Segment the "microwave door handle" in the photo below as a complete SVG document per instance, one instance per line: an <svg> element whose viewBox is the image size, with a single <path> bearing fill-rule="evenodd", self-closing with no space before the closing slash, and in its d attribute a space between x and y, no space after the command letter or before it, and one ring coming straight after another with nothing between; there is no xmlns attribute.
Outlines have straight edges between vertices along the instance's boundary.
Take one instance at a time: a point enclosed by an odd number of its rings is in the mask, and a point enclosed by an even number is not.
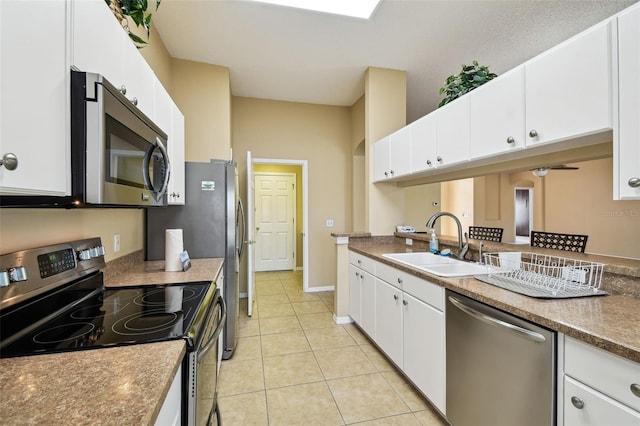
<svg viewBox="0 0 640 426"><path fill-rule="evenodd" d="M159 138L157 136L154 143L150 145L145 154L143 162L143 175L146 186L151 190L154 197L157 201L167 192L170 175L170 165L168 155L166 149ZM157 147L163 158L163 166L165 171L163 184L161 186L159 190L156 190L153 185L150 174L150 166L153 153Z"/></svg>
<svg viewBox="0 0 640 426"><path fill-rule="evenodd" d="M197 357L197 361L199 362L205 357L207 353L215 344L223 328L226 321L227 311L226 305L222 297L219 297L216 303L221 306L221 311L220 320L212 336L203 346L201 350L199 350Z"/></svg>

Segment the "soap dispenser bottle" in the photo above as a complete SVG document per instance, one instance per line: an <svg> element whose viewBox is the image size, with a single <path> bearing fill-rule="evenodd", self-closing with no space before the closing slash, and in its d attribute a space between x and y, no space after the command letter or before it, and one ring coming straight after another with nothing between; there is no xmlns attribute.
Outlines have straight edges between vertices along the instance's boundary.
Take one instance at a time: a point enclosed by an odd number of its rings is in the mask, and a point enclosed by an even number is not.
<svg viewBox="0 0 640 426"><path fill-rule="evenodd" d="M438 245L438 239L435 233L435 231L433 228L431 231L430 245L429 246L430 248L430 252L435 253L437 253L439 249Z"/></svg>

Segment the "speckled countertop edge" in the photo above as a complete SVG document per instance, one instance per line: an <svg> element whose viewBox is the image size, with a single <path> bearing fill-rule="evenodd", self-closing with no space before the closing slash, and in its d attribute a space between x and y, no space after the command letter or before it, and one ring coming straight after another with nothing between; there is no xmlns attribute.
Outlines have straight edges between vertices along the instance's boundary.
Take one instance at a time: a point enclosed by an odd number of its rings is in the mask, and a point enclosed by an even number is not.
<svg viewBox="0 0 640 426"><path fill-rule="evenodd" d="M387 238L379 239L374 237L368 240L360 239L349 243L349 249L378 261L442 286L446 288L551 329L576 338L636 362L640 362L640 298L635 296L613 294L605 296L565 299L536 299L490 285L477 280L472 277L450 278L438 277L382 257L383 253L397 253L417 251L426 251L426 246L422 244L410 246L401 243L399 239L391 240Z"/></svg>
<svg viewBox="0 0 640 426"><path fill-rule="evenodd" d="M93 425L152 425L155 421L185 352L185 344L182 339L158 343L134 345L24 357L0 359L0 411L2 424Z"/></svg>

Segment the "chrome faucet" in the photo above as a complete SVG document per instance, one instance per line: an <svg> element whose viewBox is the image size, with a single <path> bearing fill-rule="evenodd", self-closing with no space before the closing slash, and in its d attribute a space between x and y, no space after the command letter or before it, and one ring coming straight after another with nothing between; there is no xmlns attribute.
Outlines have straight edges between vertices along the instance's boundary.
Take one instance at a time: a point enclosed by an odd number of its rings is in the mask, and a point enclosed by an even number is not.
<svg viewBox="0 0 640 426"><path fill-rule="evenodd" d="M447 212L438 212L428 219L426 226L428 228L433 228L436 220L442 216L448 216L454 219L457 225L458 229L458 238L459 248L457 258L463 260L468 251L469 247L468 241L468 237L466 233L464 235L467 242L463 243L463 235L462 226L459 220L456 216L451 213Z"/></svg>

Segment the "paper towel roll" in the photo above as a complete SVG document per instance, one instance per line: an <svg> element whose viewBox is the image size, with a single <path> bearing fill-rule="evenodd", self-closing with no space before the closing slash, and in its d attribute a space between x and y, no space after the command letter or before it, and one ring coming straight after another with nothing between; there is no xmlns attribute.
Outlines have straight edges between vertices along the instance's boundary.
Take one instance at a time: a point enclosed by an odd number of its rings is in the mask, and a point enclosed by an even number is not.
<svg viewBox="0 0 640 426"><path fill-rule="evenodd" d="M165 271L182 271L183 269L182 263L180 259L180 254L183 250L183 233L182 229L166 229L165 234Z"/></svg>

